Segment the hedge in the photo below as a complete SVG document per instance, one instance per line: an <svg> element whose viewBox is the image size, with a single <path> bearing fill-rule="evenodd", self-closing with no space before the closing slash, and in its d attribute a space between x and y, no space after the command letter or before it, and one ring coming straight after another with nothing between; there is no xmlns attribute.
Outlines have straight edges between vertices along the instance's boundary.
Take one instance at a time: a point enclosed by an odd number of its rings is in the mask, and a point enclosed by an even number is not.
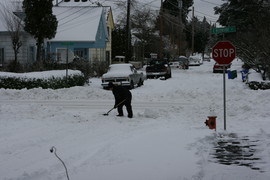
<svg viewBox="0 0 270 180"><path fill-rule="evenodd" d="M270 89L270 82L263 82L251 81L247 83L249 87L250 88L254 90L262 89L263 90Z"/></svg>
<svg viewBox="0 0 270 180"><path fill-rule="evenodd" d="M40 87L44 89L48 89L49 88L54 89L67 88L75 86L83 86L86 82L84 75L82 73L80 74L70 74L66 79L66 76L58 77L50 76L52 77L46 78L34 78L10 76L0 76L0 88L11 89L22 89L26 88L27 89L38 88Z"/></svg>

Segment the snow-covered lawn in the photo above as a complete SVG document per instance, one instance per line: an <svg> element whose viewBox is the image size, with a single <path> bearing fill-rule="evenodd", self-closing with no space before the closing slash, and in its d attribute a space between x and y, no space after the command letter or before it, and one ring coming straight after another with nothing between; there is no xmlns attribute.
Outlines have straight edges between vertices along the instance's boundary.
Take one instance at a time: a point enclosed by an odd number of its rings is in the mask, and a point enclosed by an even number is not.
<svg viewBox="0 0 270 180"><path fill-rule="evenodd" d="M242 81L240 73L242 62L234 60L232 69L238 69L238 78L231 80L226 79L227 99L227 130L224 132L223 117L223 83L222 74L212 74L213 60L197 67L192 67L188 70L173 70L171 79L166 80L150 79L146 80L143 87L132 89L134 118L116 117L117 111L113 111L107 116L102 116L115 104L112 92L102 89L100 79L94 78L88 86L54 90L37 88L28 90L10 90L0 89L0 180L67 180L64 167L49 149L55 145L57 154L66 164L70 180L211 180L248 180L270 180L270 110L270 90L250 90ZM204 123L207 118L210 109L214 109L217 116L217 131L209 130Z"/></svg>

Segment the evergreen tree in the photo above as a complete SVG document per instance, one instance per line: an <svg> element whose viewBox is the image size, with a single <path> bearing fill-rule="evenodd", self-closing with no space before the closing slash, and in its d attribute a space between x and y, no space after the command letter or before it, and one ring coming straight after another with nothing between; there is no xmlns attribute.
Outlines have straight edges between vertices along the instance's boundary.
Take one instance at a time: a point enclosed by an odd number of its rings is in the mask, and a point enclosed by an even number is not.
<svg viewBox="0 0 270 180"><path fill-rule="evenodd" d="M186 29L188 45L188 46L191 50L192 42L192 23L194 23L194 52L198 52L204 54L205 49L206 50L210 37L209 30L210 32L210 24L207 22L205 16L202 22L196 17L194 17L193 21L189 22Z"/></svg>
<svg viewBox="0 0 270 180"><path fill-rule="evenodd" d="M248 65L258 71L262 72L264 80L267 72L270 78L270 58L270 46L269 42L270 36L270 18L269 20L270 12L270 5L269 1L265 0L229 0L220 7L216 7L215 10L216 14L220 14L218 21L221 25L226 26L236 26L237 32L233 33L224 34L226 39L232 41L237 48L237 56L241 58Z"/></svg>
<svg viewBox="0 0 270 180"><path fill-rule="evenodd" d="M24 26L25 31L33 35L37 42L37 61L39 62L41 59L41 51L44 41L46 38L50 39L54 38L54 37L56 33L58 23L56 17L52 14L53 0L24 0L23 3L23 7L26 15L25 20L25 28Z"/></svg>
<svg viewBox="0 0 270 180"><path fill-rule="evenodd" d="M119 26L121 25L117 25L112 32L112 57L114 57L118 55L126 56L125 55L125 49L127 40L126 37L126 28L124 27Z"/></svg>

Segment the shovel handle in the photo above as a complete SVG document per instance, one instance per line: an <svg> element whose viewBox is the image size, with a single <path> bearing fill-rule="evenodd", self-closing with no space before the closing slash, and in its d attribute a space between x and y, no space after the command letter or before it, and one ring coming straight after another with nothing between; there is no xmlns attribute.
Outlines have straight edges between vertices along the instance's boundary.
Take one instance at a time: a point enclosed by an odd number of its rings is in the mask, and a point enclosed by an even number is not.
<svg viewBox="0 0 270 180"><path fill-rule="evenodd" d="M125 101L127 100L125 98L124 100L117 104L115 107L116 108Z"/></svg>
<svg viewBox="0 0 270 180"><path fill-rule="evenodd" d="M127 100L125 98L124 100L117 104L116 107L114 107L111 109L105 114L103 115L108 115L112 110L116 108L122 103Z"/></svg>

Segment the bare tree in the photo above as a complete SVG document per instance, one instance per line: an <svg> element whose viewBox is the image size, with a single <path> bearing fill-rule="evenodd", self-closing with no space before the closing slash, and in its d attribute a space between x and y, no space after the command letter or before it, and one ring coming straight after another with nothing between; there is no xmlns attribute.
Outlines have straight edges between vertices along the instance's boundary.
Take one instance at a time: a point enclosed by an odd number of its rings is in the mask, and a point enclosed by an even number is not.
<svg viewBox="0 0 270 180"><path fill-rule="evenodd" d="M131 25L133 34L135 36L139 39L142 52L142 61L144 58L144 54L146 53L150 54L152 52L157 52L157 50L158 46L154 46L158 43L156 43L157 37L155 27L155 19L157 15L158 14L148 8L146 8L142 7L142 8L138 9L140 8L135 9L131 17L132 21Z"/></svg>
<svg viewBox="0 0 270 180"><path fill-rule="evenodd" d="M0 9L0 13L2 16L4 23L9 34L11 38L12 42L12 46L14 53L14 60L17 65L18 58L18 55L20 47L22 46L22 42L20 38L21 38L21 34L23 30L23 24L22 22L23 20L15 15L14 12L18 10L18 4L12 4L9 2L11 4L8 4L0 3L1 8Z"/></svg>

